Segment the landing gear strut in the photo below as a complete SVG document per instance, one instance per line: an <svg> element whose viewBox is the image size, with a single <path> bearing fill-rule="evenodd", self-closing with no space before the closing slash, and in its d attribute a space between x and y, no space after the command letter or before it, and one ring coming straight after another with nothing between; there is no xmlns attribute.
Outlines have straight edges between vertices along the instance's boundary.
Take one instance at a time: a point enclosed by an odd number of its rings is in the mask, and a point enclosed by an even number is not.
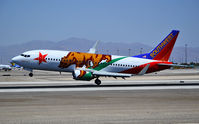
<svg viewBox="0 0 199 124"><path fill-rule="evenodd" d="M101 81L97 78L95 81L96 84L99 85L101 84Z"/></svg>
<svg viewBox="0 0 199 124"><path fill-rule="evenodd" d="M32 71L31 73L30 71L29 76L32 77L33 75Z"/></svg>

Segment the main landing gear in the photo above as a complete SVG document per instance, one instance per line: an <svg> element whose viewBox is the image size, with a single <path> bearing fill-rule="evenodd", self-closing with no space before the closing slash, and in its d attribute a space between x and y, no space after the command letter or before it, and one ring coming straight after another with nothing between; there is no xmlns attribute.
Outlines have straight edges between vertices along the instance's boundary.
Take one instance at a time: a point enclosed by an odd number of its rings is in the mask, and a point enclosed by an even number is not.
<svg viewBox="0 0 199 124"><path fill-rule="evenodd" d="M99 85L101 84L101 80L99 80L98 77L95 81L96 84Z"/></svg>

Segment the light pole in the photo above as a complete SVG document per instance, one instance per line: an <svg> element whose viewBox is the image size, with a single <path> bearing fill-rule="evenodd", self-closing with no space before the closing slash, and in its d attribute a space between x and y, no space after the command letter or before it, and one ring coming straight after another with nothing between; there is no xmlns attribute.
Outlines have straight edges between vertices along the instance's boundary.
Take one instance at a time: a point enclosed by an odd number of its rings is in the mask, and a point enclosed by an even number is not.
<svg viewBox="0 0 199 124"><path fill-rule="evenodd" d="M187 65L187 46L189 45L185 44L185 62Z"/></svg>
<svg viewBox="0 0 199 124"><path fill-rule="evenodd" d="M142 54L142 52L143 48L140 48L140 54Z"/></svg>
<svg viewBox="0 0 199 124"><path fill-rule="evenodd" d="M131 49L129 47L128 52L129 50L129 57L131 54Z"/></svg>

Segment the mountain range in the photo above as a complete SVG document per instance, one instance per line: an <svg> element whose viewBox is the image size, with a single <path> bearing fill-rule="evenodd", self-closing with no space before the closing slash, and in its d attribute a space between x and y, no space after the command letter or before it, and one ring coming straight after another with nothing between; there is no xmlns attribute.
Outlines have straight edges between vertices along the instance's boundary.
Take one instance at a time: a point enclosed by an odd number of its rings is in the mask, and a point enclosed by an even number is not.
<svg viewBox="0 0 199 124"><path fill-rule="evenodd" d="M35 40L20 44L11 45L5 46L0 46L0 63L3 64L8 64L11 60L11 58L24 52L29 50L40 49L44 49L63 50L84 52L86 52L92 47L95 42L96 41L80 38L78 38L72 37L58 42L39 40ZM98 46L97 47L97 53L106 54L120 55L129 56L137 55L141 53L145 53L150 51L156 46L151 46L140 43L134 42L130 43L120 42L99 42ZM173 62L181 63L185 62L185 48L183 47L177 47L175 46L169 61L175 61ZM188 62L197 62L199 58L198 54L199 52L199 47L188 47L187 52L188 50Z"/></svg>

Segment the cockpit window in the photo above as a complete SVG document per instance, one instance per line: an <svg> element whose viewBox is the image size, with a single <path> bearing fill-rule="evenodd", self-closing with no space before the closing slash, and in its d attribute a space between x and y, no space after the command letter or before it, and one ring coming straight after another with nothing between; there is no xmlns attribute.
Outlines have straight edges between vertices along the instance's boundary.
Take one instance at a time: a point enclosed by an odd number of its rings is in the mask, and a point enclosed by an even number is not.
<svg viewBox="0 0 199 124"><path fill-rule="evenodd" d="M30 55L21 54L21 56L28 57L30 57Z"/></svg>

